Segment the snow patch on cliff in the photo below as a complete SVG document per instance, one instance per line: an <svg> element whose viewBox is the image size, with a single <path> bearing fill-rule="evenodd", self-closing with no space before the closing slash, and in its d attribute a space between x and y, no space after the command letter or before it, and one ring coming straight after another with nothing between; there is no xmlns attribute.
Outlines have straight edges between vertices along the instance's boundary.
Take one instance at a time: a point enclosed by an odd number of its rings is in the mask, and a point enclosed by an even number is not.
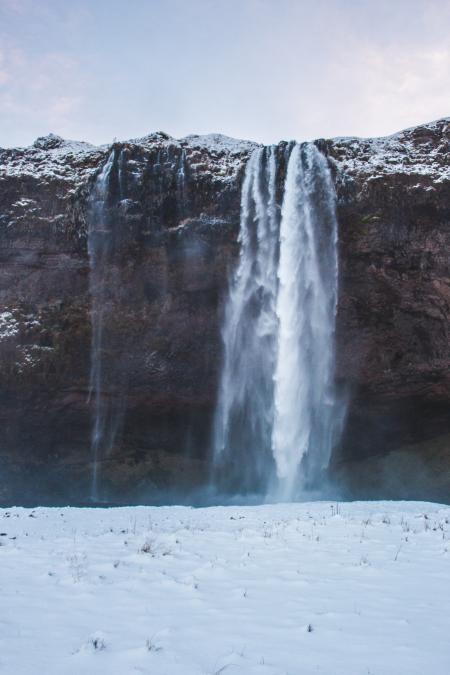
<svg viewBox="0 0 450 675"><path fill-rule="evenodd" d="M259 145L255 142L240 139L236 139L222 134L214 133L202 135L191 134L183 138L179 139L179 142L193 148L205 148L215 153L222 152L227 152L233 154L240 154L250 152Z"/></svg>
<svg viewBox="0 0 450 675"><path fill-rule="evenodd" d="M0 314L0 342L9 338L13 337L19 333L19 322L15 318L13 314L9 311L5 311Z"/></svg>
<svg viewBox="0 0 450 675"><path fill-rule="evenodd" d="M171 159L176 171L179 171L181 160L185 163L189 171L193 174L210 174L212 178L221 181L235 180L240 170L257 144L250 141L232 138L221 134L191 135L178 139L174 138L163 132L155 132L144 137L131 140L129 143L147 148L172 149L174 153Z"/></svg>
<svg viewBox="0 0 450 675"><path fill-rule="evenodd" d="M204 134L206 135L191 134L179 139L173 137L163 132L155 132L148 135L128 141L128 143L147 146L152 145L186 147L198 149L205 149L216 154L224 153L235 154L246 154L259 145L255 142L234 138L218 133Z"/></svg>

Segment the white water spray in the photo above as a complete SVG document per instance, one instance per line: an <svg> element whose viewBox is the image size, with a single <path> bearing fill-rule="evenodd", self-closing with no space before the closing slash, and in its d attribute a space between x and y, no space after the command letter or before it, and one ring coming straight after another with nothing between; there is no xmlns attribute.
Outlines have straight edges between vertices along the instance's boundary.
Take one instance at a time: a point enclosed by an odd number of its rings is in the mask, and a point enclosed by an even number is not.
<svg viewBox="0 0 450 675"><path fill-rule="evenodd" d="M288 164L280 220L276 198L277 168L276 148L257 149L249 160L242 189L239 263L230 288L223 333L224 359L216 417L214 463L217 476L228 475L228 482L220 481L228 489L244 492L257 491L271 494L283 499L292 499L303 489L317 485L338 436L340 411L334 385L334 340L337 300L338 263L337 254L337 228L334 187L326 159L313 144L293 145Z"/></svg>

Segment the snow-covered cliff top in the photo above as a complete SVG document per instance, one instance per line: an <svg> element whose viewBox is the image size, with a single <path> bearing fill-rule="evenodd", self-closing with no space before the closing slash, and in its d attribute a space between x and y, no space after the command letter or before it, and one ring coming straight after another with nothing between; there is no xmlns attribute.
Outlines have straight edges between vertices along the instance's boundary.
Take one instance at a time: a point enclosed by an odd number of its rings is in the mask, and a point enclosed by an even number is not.
<svg viewBox="0 0 450 675"><path fill-rule="evenodd" d="M22 148L0 149L0 179L13 176L33 177L43 181L55 179L72 182L83 179L85 173L95 171L101 158L107 151L107 146L97 147L87 143L77 141L65 140L53 134L38 138L30 147Z"/></svg>
<svg viewBox="0 0 450 675"><path fill-rule="evenodd" d="M450 116L421 126L410 128L386 137L370 138L348 137L335 138L327 143L332 147L330 154L338 163L339 168L346 173L362 175L369 179L376 179L386 174L401 173L409 175L429 176L435 184L450 180Z"/></svg>
<svg viewBox="0 0 450 675"><path fill-rule="evenodd" d="M33 177L43 181L56 179L77 184L82 183L89 175L97 170L98 166L109 153L112 145L95 146L88 143L63 139L53 133L47 136L38 138L30 147L22 148L0 149L0 179L13 176ZM223 178L233 178L256 144L252 142L235 139L219 134L210 134L203 136L191 135L181 139L175 139L162 132L156 132L144 137L116 143L122 147L139 146L146 150L157 148L161 150L172 149L180 154L184 151L189 158L189 165L194 170L204 167L205 162L209 163L210 170Z"/></svg>
<svg viewBox="0 0 450 675"><path fill-rule="evenodd" d="M386 137L374 138L342 137L325 140L329 154L336 162L339 169L345 173L358 174L367 179L375 179L387 174L398 173L430 177L433 183L450 180L450 116L433 122L408 129ZM96 171L111 149L111 145L95 146L84 142L65 140L53 134L36 139L30 147L22 148L0 149L0 181L6 177L17 176L37 178L42 181L61 180L77 185L84 182L89 175ZM251 152L258 144L251 141L236 139L220 134L190 135L178 140L162 132L155 132L144 137L116 144L123 147L140 146L146 150L172 148L176 154L184 153L192 172L211 172L217 180L234 180Z"/></svg>

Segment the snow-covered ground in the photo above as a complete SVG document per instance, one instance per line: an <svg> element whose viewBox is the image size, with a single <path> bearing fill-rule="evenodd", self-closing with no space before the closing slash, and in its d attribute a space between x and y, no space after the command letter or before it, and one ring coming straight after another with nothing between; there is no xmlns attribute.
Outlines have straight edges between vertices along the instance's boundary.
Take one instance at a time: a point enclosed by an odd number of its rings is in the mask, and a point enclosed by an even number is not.
<svg viewBox="0 0 450 675"><path fill-rule="evenodd" d="M450 508L427 503L385 502L335 504L319 503L195 509L184 507L134 507L107 509L45 508L0 510L0 672L9 675L123 675L139 673L177 675L259 674L264 675L448 675L450 668Z"/></svg>

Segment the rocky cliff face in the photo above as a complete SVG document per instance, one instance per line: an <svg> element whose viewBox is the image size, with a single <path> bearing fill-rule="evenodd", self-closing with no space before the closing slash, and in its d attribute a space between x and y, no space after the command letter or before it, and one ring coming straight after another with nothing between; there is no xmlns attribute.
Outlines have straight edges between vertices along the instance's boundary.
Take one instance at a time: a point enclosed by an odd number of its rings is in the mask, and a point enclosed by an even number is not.
<svg viewBox="0 0 450 675"><path fill-rule="evenodd" d="M92 305L87 234L96 214L92 197L97 176L108 160L112 164L102 219L110 234L105 292L102 299L104 395L114 413L118 429L108 455L100 462L103 491L110 499L156 499L159 489L186 490L204 479L221 356L220 326L228 276L236 257L241 185L244 166L255 144L218 136L188 137L178 141L160 133L141 139L98 148L52 136L37 140L31 148L0 150L0 425L0 500L6 502L82 500L87 495L92 466L91 440L92 399L89 395ZM450 120L442 120L383 139L337 139L316 141L333 166L336 183L340 234L340 294L338 320L338 378L350 402L342 447L336 451L331 472L349 494L448 498L450 487L450 384L448 323L450 304Z"/></svg>

